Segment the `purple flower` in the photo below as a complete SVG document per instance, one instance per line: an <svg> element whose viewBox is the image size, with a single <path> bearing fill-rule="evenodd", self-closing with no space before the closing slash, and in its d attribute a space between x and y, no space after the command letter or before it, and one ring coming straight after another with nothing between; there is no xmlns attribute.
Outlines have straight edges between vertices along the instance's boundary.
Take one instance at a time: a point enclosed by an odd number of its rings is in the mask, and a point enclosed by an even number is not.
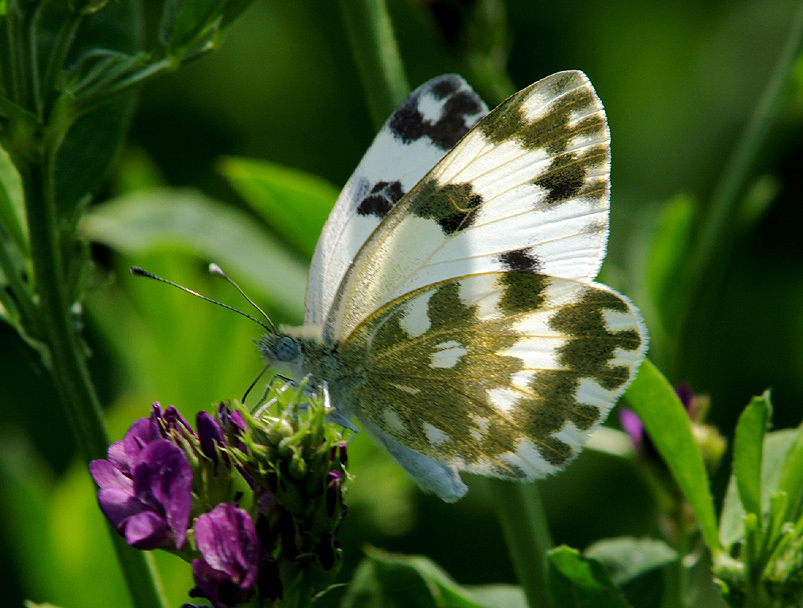
<svg viewBox="0 0 803 608"><path fill-rule="evenodd" d="M182 547L185 543L192 501L192 471L185 452L167 440L160 438L150 419L142 418L133 424L122 441L112 444L107 451L108 460L95 460L90 463L91 474L99 486L98 501L100 508L118 532L125 537L128 544L140 549Z"/></svg>
<svg viewBox="0 0 803 608"><path fill-rule="evenodd" d="M217 474L218 456L221 447L225 446L225 442L221 428L217 421L208 412L202 411L196 415L196 425L200 442L200 451L214 463L215 474ZM221 454L224 465L228 466L228 458L225 453Z"/></svg>
<svg viewBox="0 0 803 608"><path fill-rule="evenodd" d="M247 427L245 420L242 414L238 409L233 411L222 401L218 407L217 420L222 432L229 444L239 449L247 454L247 449L240 438L245 434Z"/></svg>
<svg viewBox="0 0 803 608"><path fill-rule="evenodd" d="M251 594L257 580L261 549L253 522L247 512L232 503L225 503L218 506L209 513L200 515L196 520L194 528L196 544L203 559L194 559L192 565L196 589L190 594L194 597L204 597L210 600L216 608L236 605L247 600Z"/></svg>
<svg viewBox="0 0 803 608"><path fill-rule="evenodd" d="M344 442L336 446L332 446L330 449L330 457L333 462L338 461L345 466L347 463L347 444Z"/></svg>
<svg viewBox="0 0 803 608"><path fill-rule="evenodd" d="M331 471L327 474L326 497L327 513L330 518L334 515L336 506L341 502L342 498L341 492L342 480L341 474L335 471Z"/></svg>
<svg viewBox="0 0 803 608"><path fill-rule="evenodd" d="M644 426L639 417L635 412L627 408L621 407L619 410L619 418L621 427L629 436L637 452L641 450L645 434Z"/></svg>

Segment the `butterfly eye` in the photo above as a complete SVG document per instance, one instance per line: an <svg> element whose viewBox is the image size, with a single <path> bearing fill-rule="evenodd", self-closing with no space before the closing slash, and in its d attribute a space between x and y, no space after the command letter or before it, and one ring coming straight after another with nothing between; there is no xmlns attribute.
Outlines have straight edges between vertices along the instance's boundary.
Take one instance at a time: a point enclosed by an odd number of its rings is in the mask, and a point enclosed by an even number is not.
<svg viewBox="0 0 803 608"><path fill-rule="evenodd" d="M293 361L298 355L298 346L296 342L293 338L286 336L282 336L277 342L274 348L276 359L280 361Z"/></svg>

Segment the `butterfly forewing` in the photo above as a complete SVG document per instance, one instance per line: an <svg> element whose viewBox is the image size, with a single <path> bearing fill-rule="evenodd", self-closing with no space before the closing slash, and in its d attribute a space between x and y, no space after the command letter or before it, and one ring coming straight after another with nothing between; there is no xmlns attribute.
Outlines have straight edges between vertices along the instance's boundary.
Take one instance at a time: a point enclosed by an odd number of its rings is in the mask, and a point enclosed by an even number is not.
<svg viewBox="0 0 803 608"><path fill-rule="evenodd" d="M324 339L333 342L347 337L374 310L411 291L447 278L497 271L536 273L587 281L595 277L604 256L607 235L609 166L609 135L603 108L588 79L580 72L562 72L544 79L513 96L480 121L472 131L392 209L356 255L339 288L326 322Z"/></svg>
<svg viewBox="0 0 803 608"><path fill-rule="evenodd" d="M309 324L323 323L337 289L348 267L362 245L391 209L475 124L489 109L461 77L454 75L443 75L428 81L408 96L381 129L339 197L318 242L311 266L308 285L305 322Z"/></svg>
<svg viewBox="0 0 803 608"><path fill-rule="evenodd" d="M375 431L439 464L488 475L519 478L540 478L560 468L575 456L587 435L598 426L632 377L646 347L638 315L626 298L603 286L536 274L491 272L446 280L409 293L383 307L358 326L340 352L343 369L360 377L360 383L332 383L333 395L340 399ZM427 474L418 468L415 474L420 483ZM340 394L336 385L352 387ZM449 493L436 487L435 491L443 496Z"/></svg>

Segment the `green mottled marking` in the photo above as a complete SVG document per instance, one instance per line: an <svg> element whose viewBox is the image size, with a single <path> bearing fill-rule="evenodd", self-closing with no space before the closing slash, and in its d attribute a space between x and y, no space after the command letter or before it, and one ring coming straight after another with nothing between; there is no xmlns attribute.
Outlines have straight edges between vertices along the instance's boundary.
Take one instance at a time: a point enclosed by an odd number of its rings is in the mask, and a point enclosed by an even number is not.
<svg viewBox="0 0 803 608"><path fill-rule="evenodd" d="M551 436L563 428L567 421L582 431L590 430L600 419L603 412L591 405L576 403L575 396L582 379L590 378L608 390L616 390L630 378L630 369L625 366L610 366L616 348L631 351L638 349L642 340L635 330L612 332L605 327L604 314L605 309L620 312L628 311L626 303L618 296L605 290L588 287L576 303L561 308L550 318L550 327L571 337L559 350L559 362L568 369L564 371L544 371L535 373L528 387L533 393L517 402L514 415L517 422L534 439L540 454L552 465L561 466L573 455L571 446Z"/></svg>
<svg viewBox="0 0 803 608"><path fill-rule="evenodd" d="M636 329L612 333L606 327L603 314L606 309L618 312L627 312L627 305L618 295L604 290L588 288L579 302L573 306L564 307L551 318L550 325L555 329L575 337L561 349L560 362L576 372L582 377L592 378L607 390L615 390L628 380L630 373L629 368L624 366L613 367L609 365L616 349L631 351L638 349L642 340Z"/></svg>
<svg viewBox="0 0 803 608"><path fill-rule="evenodd" d="M478 125L485 138L497 145L509 140L514 140L527 149L535 149L542 148L551 154L559 154L566 151L569 140L582 131L598 131L601 135L604 129L604 121L601 115L597 113L591 114L571 125L569 123L573 113L592 112L597 109L598 103L589 88L581 87L564 94L560 102L542 117L532 121L525 116L524 104L533 92L530 87L514 95L483 119ZM565 84L558 83L555 88L558 95Z"/></svg>
<svg viewBox="0 0 803 608"><path fill-rule="evenodd" d="M433 179L428 179L420 184L410 209L411 213L419 217L436 221L446 235L465 229L470 226L473 222L476 211L482 204L482 197L474 192L470 183L440 185Z"/></svg>
<svg viewBox="0 0 803 608"><path fill-rule="evenodd" d="M513 376L523 365L519 357L499 355L522 337L511 329L513 319L480 320L477 315L477 305L464 302L460 296L460 283L478 279L468 278L447 281L412 292L385 306L359 326L342 348L343 369L355 370L360 382L350 382L353 393L341 397L359 400L359 412L403 444L440 461L461 458L469 464L489 455L514 451L522 431L511 421L494 415L488 403L487 390L510 387ZM401 320L416 300L431 291L427 310L432 325L422 334L412 338L402 330ZM432 356L438 344L455 340L466 351L451 368L432 367ZM381 424L382 412L391 407L406 428L400 432L387 429ZM429 444L424 428L426 422L444 432L449 437L435 447ZM414 386L421 391L418 395L402 390L397 386ZM470 435L473 428L483 437L479 442ZM488 427L485 431L475 420L487 421ZM517 475L509 470L508 475Z"/></svg>
<svg viewBox="0 0 803 608"><path fill-rule="evenodd" d="M604 310L627 311L627 305L615 295L592 285L582 288L575 302L558 308L550 318L550 325L569 339L558 351L558 360L565 370L535 371L521 397L506 415L489 402L488 391L511 388L514 375L524 369L521 358L502 354L525 336L513 329L526 315L543 308L546 288L556 279L528 273L498 273L493 287L487 274L449 280L417 290L389 303L362 323L340 348L338 368L328 378L334 401L347 410L354 410L402 444L442 462L484 463L498 475L518 478L524 471L499 459L516 451L522 439L530 438L545 461L558 468L572 458L574 447L554 437L570 422L582 431L592 428L602 416L600 408L576 402L575 397L580 382L587 377L612 390L628 380L629 369L609 365L615 349L637 350L641 340L635 331L609 332L604 323ZM427 298L427 313L431 324L424 333L414 337L404 330L401 322L420 298ZM463 285L477 300L490 290L499 292L499 314L480 319L477 304L460 298ZM444 342L455 342L466 351L451 368L432 367L433 355ZM433 446L426 437L425 423L445 433L446 439ZM402 429L389 429L384 422L384 413L391 409L401 423Z"/></svg>
<svg viewBox="0 0 803 608"><path fill-rule="evenodd" d="M504 288L499 305L501 312L506 315L511 316L531 312L541 307L544 301L544 289L549 285L549 277L543 275L512 272L501 275L500 282Z"/></svg>

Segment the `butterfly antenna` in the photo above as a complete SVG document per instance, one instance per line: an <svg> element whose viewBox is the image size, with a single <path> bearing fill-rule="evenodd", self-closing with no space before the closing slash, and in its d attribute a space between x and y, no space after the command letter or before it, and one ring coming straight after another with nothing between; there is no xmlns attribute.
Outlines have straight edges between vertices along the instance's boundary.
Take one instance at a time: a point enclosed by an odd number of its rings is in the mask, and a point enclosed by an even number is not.
<svg viewBox="0 0 803 608"><path fill-rule="evenodd" d="M269 318L265 315L271 326L267 325L258 319L238 309L203 295L195 291L176 283L153 274L137 266L132 266L130 270L133 275L147 278L162 282L177 288L201 299L234 312L253 321L271 333L276 333L276 330ZM252 301L247 298L249 302ZM262 311L257 307L258 310Z"/></svg>
<svg viewBox="0 0 803 608"><path fill-rule="evenodd" d="M272 333L277 333L275 326L269 317L239 286L236 282L226 275L218 265L214 263L210 263L209 268L209 272L213 275L222 278L232 285L246 300L249 303L264 317L272 329Z"/></svg>

